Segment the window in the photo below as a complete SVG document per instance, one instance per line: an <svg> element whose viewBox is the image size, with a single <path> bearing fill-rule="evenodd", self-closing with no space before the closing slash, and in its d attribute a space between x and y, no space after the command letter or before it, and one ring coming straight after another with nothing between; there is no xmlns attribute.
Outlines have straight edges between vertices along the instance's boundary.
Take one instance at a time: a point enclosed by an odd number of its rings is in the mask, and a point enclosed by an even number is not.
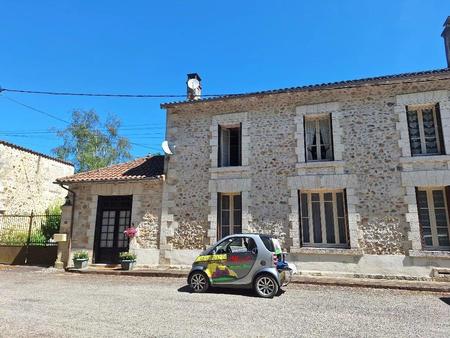
<svg viewBox="0 0 450 338"><path fill-rule="evenodd" d="M324 115L326 116L314 117L306 117L304 122L305 128L306 161L326 161L333 160L333 156L330 115Z"/></svg>
<svg viewBox="0 0 450 338"><path fill-rule="evenodd" d="M256 243L252 238L244 237L235 237L222 242L216 246L213 250L213 254L236 253L245 253L250 252L257 247Z"/></svg>
<svg viewBox="0 0 450 338"><path fill-rule="evenodd" d="M348 247L347 222L344 191L339 191L303 191L299 193L300 203L300 207L301 241L303 246Z"/></svg>
<svg viewBox="0 0 450 338"><path fill-rule="evenodd" d="M240 193L236 194L226 194L218 193L219 207L218 214L219 221L218 234L218 238L222 238L232 234L237 234L242 232L242 216L241 195Z"/></svg>
<svg viewBox="0 0 450 338"><path fill-rule="evenodd" d="M241 125L236 126L228 127L219 126L219 161L218 166L220 167L241 166Z"/></svg>
<svg viewBox="0 0 450 338"><path fill-rule="evenodd" d="M409 133L411 152L412 156L444 154L441 123L438 105L427 105L423 106L407 106L407 120Z"/></svg>
<svg viewBox="0 0 450 338"><path fill-rule="evenodd" d="M417 200L420 228L421 226L422 241L424 249L433 250L450 250L449 233L449 209L448 200L450 196L450 187L440 188L417 189Z"/></svg>

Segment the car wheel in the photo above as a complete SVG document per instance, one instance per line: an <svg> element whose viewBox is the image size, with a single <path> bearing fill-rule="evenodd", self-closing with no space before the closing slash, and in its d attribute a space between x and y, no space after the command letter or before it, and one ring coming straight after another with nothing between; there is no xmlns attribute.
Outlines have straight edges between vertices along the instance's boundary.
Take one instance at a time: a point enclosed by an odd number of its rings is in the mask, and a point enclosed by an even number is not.
<svg viewBox="0 0 450 338"><path fill-rule="evenodd" d="M258 296L265 298L272 298L277 294L279 289L278 284L274 277L268 274L264 274L257 277L254 284L254 289Z"/></svg>
<svg viewBox="0 0 450 338"><path fill-rule="evenodd" d="M194 272L190 275L189 280L188 282L190 287L193 292L198 293L206 292L209 286L209 283L207 275L203 272L199 271L198 272Z"/></svg>

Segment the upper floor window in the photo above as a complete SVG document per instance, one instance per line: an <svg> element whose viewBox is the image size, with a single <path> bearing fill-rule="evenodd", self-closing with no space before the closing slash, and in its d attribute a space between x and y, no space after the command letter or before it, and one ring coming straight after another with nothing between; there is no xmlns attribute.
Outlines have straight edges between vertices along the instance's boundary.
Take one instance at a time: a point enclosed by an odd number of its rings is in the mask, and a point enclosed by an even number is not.
<svg viewBox="0 0 450 338"><path fill-rule="evenodd" d="M450 224L449 219L449 208L448 199L450 196L450 187L442 188L417 189L417 197L419 220L424 248L425 249L446 250L450 250L449 231Z"/></svg>
<svg viewBox="0 0 450 338"><path fill-rule="evenodd" d="M412 106L407 106L407 118L410 142L411 152L411 156L430 155L435 155L444 154L444 146L442 136L442 130L439 111L439 105L434 105Z"/></svg>
<svg viewBox="0 0 450 338"><path fill-rule="evenodd" d="M333 154L331 126L331 119L329 114L318 117L305 117L304 126L305 124L305 134L306 161L326 161L333 160Z"/></svg>
<svg viewBox="0 0 450 338"><path fill-rule="evenodd" d="M299 197L300 211L301 237L302 246L325 247L348 247L348 242L347 223L345 195L343 190L331 191L300 191Z"/></svg>
<svg viewBox="0 0 450 338"><path fill-rule="evenodd" d="M218 157L219 161L218 166L220 167L241 166L241 128L242 130L240 123L239 125L233 126L224 127L219 125L219 152Z"/></svg>

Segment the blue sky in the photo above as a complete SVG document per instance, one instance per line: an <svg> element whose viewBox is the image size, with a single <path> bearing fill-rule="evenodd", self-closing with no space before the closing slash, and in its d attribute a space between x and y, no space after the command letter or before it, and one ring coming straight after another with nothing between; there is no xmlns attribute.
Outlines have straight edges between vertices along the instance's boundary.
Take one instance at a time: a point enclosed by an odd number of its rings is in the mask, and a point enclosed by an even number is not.
<svg viewBox="0 0 450 338"><path fill-rule="evenodd" d="M185 94L186 73L197 72L203 77L203 94L237 93L406 72L435 69L446 67L443 42L440 36L444 20L450 13L450 0L386 0L368 1L361 0L283 1L111 1L29 1L0 1L0 25L0 86L6 88L57 91L157 94ZM112 112L120 117L124 126L122 133L140 146L133 146L134 157L160 151L160 144L164 137L165 112L158 105L171 99L137 99L62 97L4 93L11 98L67 120L74 109L95 109L102 117ZM0 138L48 154L61 141L52 133L35 133L65 127L63 123L14 103L0 96Z"/></svg>

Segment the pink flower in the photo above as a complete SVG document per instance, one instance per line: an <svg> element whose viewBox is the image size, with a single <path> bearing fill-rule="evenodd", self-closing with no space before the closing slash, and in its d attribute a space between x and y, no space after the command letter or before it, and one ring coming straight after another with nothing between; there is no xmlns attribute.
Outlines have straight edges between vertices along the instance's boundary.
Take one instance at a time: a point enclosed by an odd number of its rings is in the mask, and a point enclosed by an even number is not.
<svg viewBox="0 0 450 338"><path fill-rule="evenodd" d="M124 234L129 238L135 238L133 237L137 236L138 231L137 228L133 227L128 227L130 228L125 229Z"/></svg>

